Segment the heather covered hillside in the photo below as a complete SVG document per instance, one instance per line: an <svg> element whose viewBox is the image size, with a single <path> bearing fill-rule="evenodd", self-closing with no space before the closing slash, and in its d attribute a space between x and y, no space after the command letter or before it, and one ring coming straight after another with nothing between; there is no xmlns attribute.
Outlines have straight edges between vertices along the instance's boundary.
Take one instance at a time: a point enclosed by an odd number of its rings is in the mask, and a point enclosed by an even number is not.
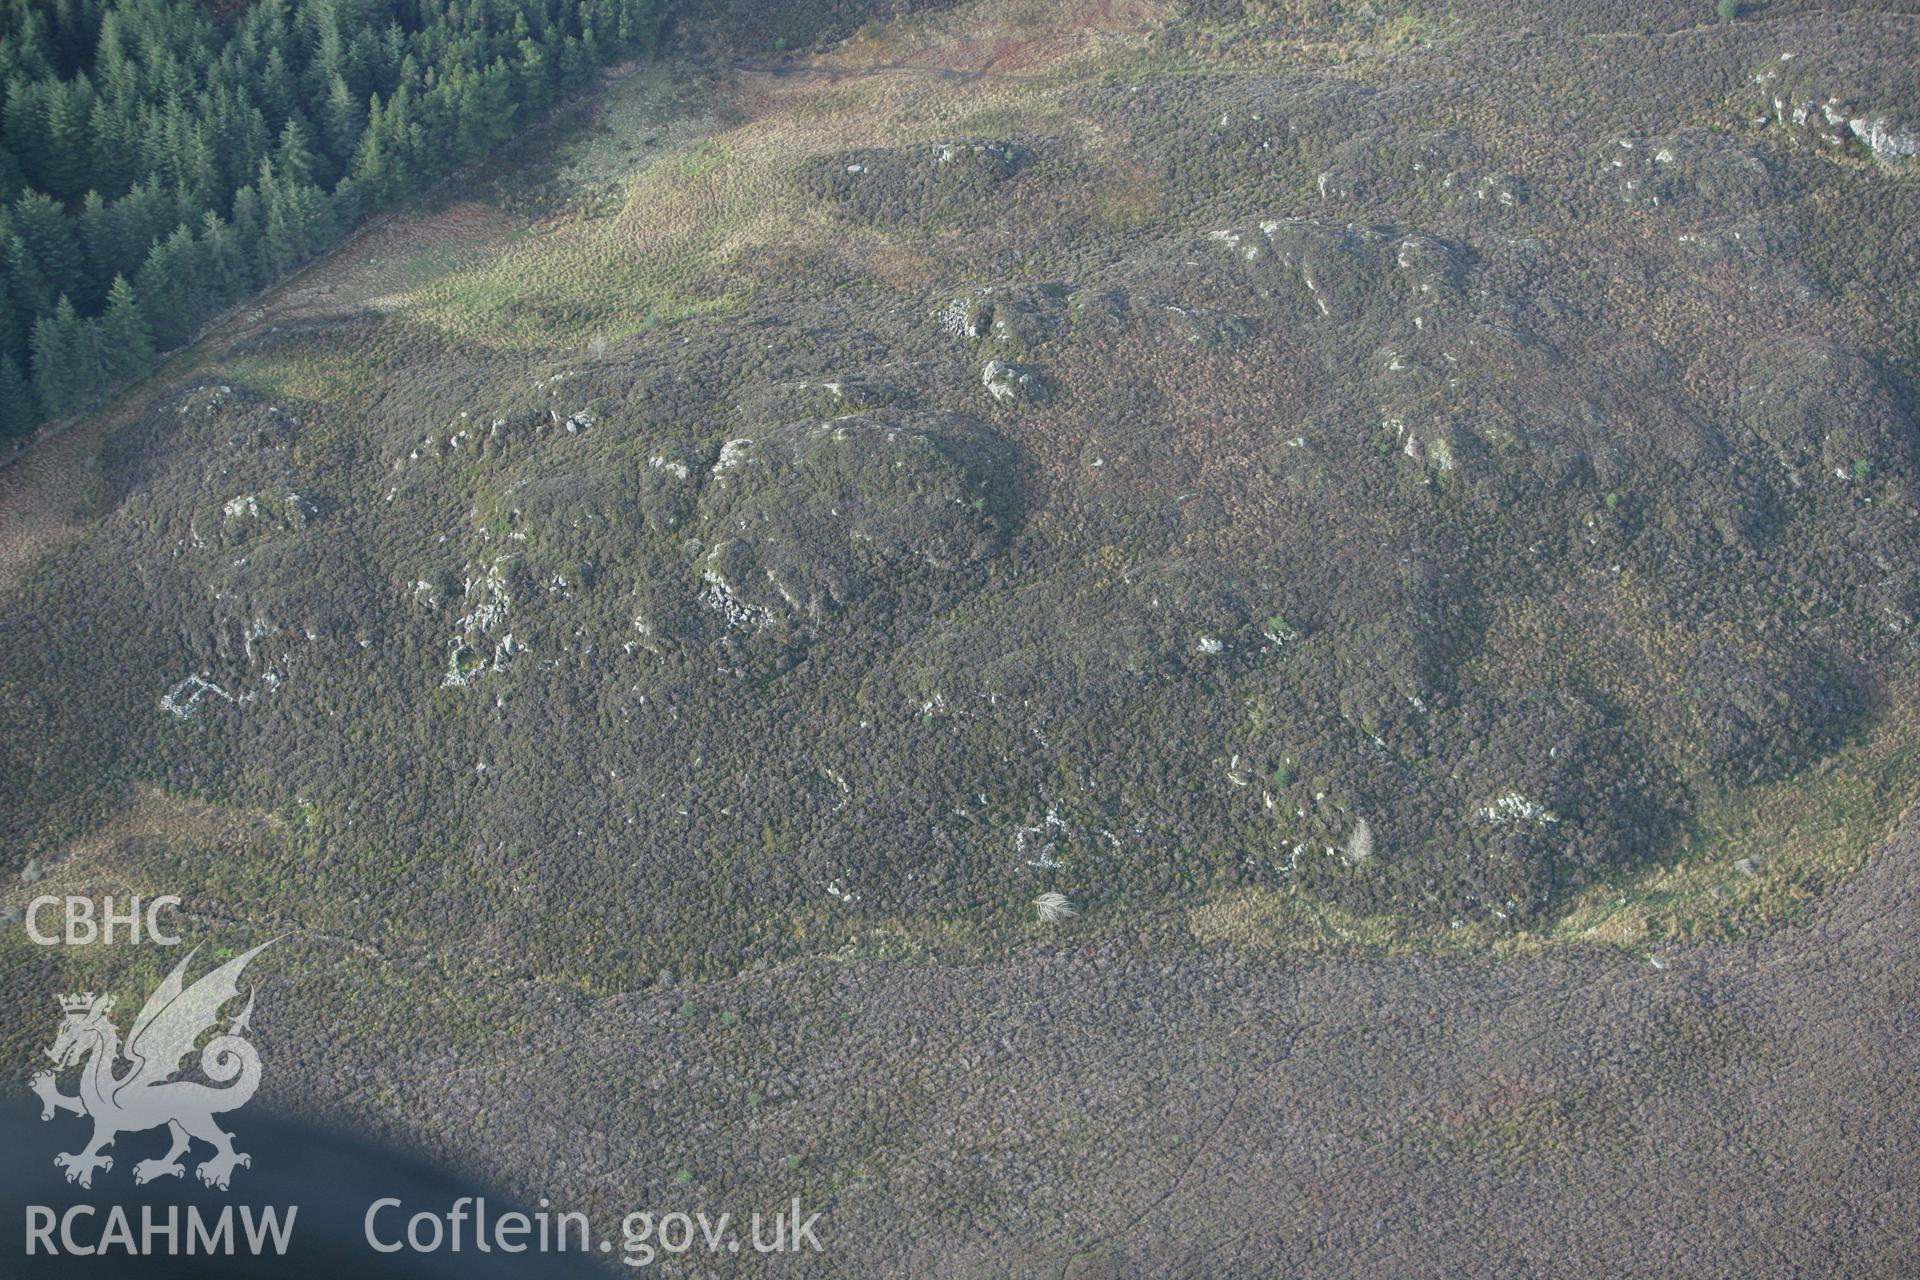
<svg viewBox="0 0 1920 1280"><path fill-rule="evenodd" d="M1066 1174L1024 1147L991 1192L910 1136L944 1116L988 1152L1009 1137L929 1091L859 1112L843 1065L776 1012L786 992L827 1028L851 983L932 1044L1009 980L1045 989L1056 958L1093 1020L1138 1003L1220 1090L1258 1089L1232 1013L1237 987L1275 1025L1360 990L1418 1023L1453 981L1564 1016L1541 976L1589 994L1698 954L1703 990L1748 940L1871 907L1829 905L1920 792L1920 19L1873 4L1317 5L1228 1L786 7L716 2L676 12L661 50L214 327L88 430L97 442L0 603L0 843L37 878L182 893L193 911L283 934L348 1060L385 1035L441 1032L472 1087L541 1100L496 1158L345 1085L326 1105L523 1176L513 1143L579 1138L594 1171L638 1160L660 1180L714 1148L784 1160L761 1123L714 1100L834 1093L832 1139L780 1118L810 1177L855 1201L892 1176L926 1178L926 1205L992 1204L994 1222L926 1210L938 1239L1009 1238L1018 1189ZM1380 1159L1500 1178L1533 1169L1568 1213L1611 1134L1641 1133L1645 1062L1574 1081L1536 1074L1433 1087L1453 1110ZM580 1135L523 1064L464 1050L499 998L518 1027L552 1029L571 1000L686 1037L684 1103L706 1126L658 1161L606 1137L638 1122L619 1098ZM1659 1065L1732 1107L1742 1015L1635 986L1564 1039L1663 1028ZM1142 1077L1116 1022L1096 1055L1064 1025L1061 1056L1125 1116ZM1146 1195L1087 1118L1090 1197L1124 1207ZM1215 1147L1191 1114L1143 1169L1206 1168ZM413 1031L388 999L395 973L428 974L441 1005ZM1049 1275L1088 1272L1112 1223L1055 1240ZM1762 1027L1792 1026L1771 987L1743 978L1727 997ZM1409 1078L1478 1050L1394 1042ZM1301 1061L1340 1077L1339 1037L1303 1031ZM713 1185L773 1186L747 1160ZM1381 1075L1355 1113L1399 1106ZM1188 979L1208 1013L1173 1015ZM1038 1039L1000 1048L1053 1064Z"/></svg>
<svg viewBox="0 0 1920 1280"><path fill-rule="evenodd" d="M1171 898L1248 889L1498 933L1549 926L1590 888L1716 845L1702 821L1794 778L1819 791L1849 743L1904 733L1918 585L1911 275L1895 269L1917 191L1898 148L1829 115L1904 119L1899 87L1860 77L1836 18L1709 25L1662 44L1616 35L1495 38L1482 20L1405 18L1318 31L1351 42L1332 64L1285 18L1058 36L1034 17L1025 73L779 76L581 213L548 215L533 239L390 300L251 333L112 437L84 537L43 562L7 614L9 835L26 856L53 849L145 788L261 813L291 833L242 865L205 868L209 891L246 894L311 879L314 920L355 931L484 914L492 962L628 984L668 968L720 974L864 925L998 931L1046 889L1121 916ZM1535 122L1501 110L1521 93L1543 94Z"/></svg>

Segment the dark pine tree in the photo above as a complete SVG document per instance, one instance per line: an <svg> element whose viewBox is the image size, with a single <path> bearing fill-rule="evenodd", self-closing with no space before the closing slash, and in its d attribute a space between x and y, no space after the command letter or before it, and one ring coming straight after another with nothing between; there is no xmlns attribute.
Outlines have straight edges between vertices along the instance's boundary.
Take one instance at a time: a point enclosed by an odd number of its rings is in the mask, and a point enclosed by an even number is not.
<svg viewBox="0 0 1920 1280"><path fill-rule="evenodd" d="M58 301L54 314L42 317L34 327L31 341L33 365L32 383L39 402L53 416L63 416L79 407L91 391L94 381L86 322L80 317L64 294Z"/></svg>
<svg viewBox="0 0 1920 1280"><path fill-rule="evenodd" d="M0 436L11 437L22 435L32 430L39 420L39 411L32 388L13 355L0 355Z"/></svg>
<svg viewBox="0 0 1920 1280"><path fill-rule="evenodd" d="M151 327L131 287L124 276L116 276L109 291L105 310L98 323L98 335L105 376L109 383L118 383L142 376L152 368L155 360L154 340Z"/></svg>
<svg viewBox="0 0 1920 1280"><path fill-rule="evenodd" d="M46 413L72 413L106 385L137 374L161 351L186 340L208 314L323 252L357 219L427 185L454 165L484 156L529 117L590 80L605 62L647 50L666 0L259 0L240 5L190 0L0 0L0 356L12 359L12 381L33 389L13 396L3 431Z"/></svg>

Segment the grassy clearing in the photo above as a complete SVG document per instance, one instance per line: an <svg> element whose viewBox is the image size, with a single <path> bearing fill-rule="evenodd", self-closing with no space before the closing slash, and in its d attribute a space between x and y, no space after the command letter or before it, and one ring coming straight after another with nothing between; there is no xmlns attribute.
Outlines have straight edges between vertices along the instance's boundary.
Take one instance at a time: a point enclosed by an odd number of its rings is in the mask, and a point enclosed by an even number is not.
<svg viewBox="0 0 1920 1280"><path fill-rule="evenodd" d="M732 300L725 285L717 288L701 278L721 262L724 245L748 222L746 170L735 165L726 141L709 139L688 145L648 166L623 189L621 210L608 219L584 214L545 224L494 260L443 279L426 290L410 313L446 336L532 349L591 335L616 340L661 323L728 308Z"/></svg>
<svg viewBox="0 0 1920 1280"><path fill-rule="evenodd" d="M627 172L612 201L587 201L568 215L550 219L494 260L447 276L423 291L406 314L442 337L525 350L599 337L611 342L662 324L733 310L752 293L756 274L827 252L886 287L914 287L934 278L926 263L887 235L849 230L794 194L791 175L811 158L850 149L1037 128L1079 129L1058 104L1064 88L1104 73L1114 47L1109 39L1048 40L1044 33L1019 30L1036 48L1017 78L954 79L942 73L962 68L920 62L936 48L955 58L951 32L923 20L871 35L793 78L742 73L725 101L712 108L664 89L662 78L638 75L613 88L595 129L567 150L561 179L587 187ZM1015 6L988 3L969 7L970 47L1013 22ZM1062 11L1053 30L1068 30L1081 15Z"/></svg>
<svg viewBox="0 0 1920 1280"><path fill-rule="evenodd" d="M439 337L524 350L601 339L613 342L657 326L735 310L753 293L756 276L822 254L887 288L924 288L938 276L937 266L885 234L850 230L793 193L792 175L812 158L845 150L967 136L1052 134L1074 136L1104 171L1084 193L1090 210L1111 226L1135 226L1160 214L1147 175L1101 145L1099 122L1080 119L1062 105L1068 90L1093 80L1265 70L1300 64L1298 40L1192 53L1168 53L1145 38L1168 11L1159 3L1035 5L1029 0L979 0L954 11L870 24L839 50L783 76L743 71L724 92L710 100L663 67L645 69L615 83L596 106L593 126L559 148L540 187L549 207L563 207L491 259L428 277L404 313ZM1328 35L1351 55L1383 56L1438 33L1441 22L1398 8L1362 22L1334 21Z"/></svg>
<svg viewBox="0 0 1920 1280"><path fill-rule="evenodd" d="M363 359L338 353L287 351L269 355L229 356L203 370L208 377L243 386L260 395L352 405L365 400L378 386L380 373Z"/></svg>
<svg viewBox="0 0 1920 1280"><path fill-rule="evenodd" d="M718 127L709 96L699 78L679 76L671 64L655 62L612 85L595 105L591 126L559 148L552 161L552 175L545 187L550 198L572 202L608 191L621 191L633 176L663 156L696 144Z"/></svg>
<svg viewBox="0 0 1920 1280"><path fill-rule="evenodd" d="M1486 949L1494 936L1482 924L1463 924L1459 929L1398 916L1361 914L1321 900L1299 890L1254 888L1231 891L1189 910L1186 927L1202 945L1225 945L1259 951L1277 949L1316 951L1355 949L1387 955L1407 951L1464 953Z"/></svg>
<svg viewBox="0 0 1920 1280"><path fill-rule="evenodd" d="M1860 868L1874 845L1888 837L1900 814L1920 797L1920 749L1913 708L1902 707L1862 739L1843 748L1828 768L1761 787L1704 795L1694 828L1671 862L1611 882L1591 886L1571 900L1543 936L1544 940L1604 943L1632 948L1740 937L1791 917Z"/></svg>

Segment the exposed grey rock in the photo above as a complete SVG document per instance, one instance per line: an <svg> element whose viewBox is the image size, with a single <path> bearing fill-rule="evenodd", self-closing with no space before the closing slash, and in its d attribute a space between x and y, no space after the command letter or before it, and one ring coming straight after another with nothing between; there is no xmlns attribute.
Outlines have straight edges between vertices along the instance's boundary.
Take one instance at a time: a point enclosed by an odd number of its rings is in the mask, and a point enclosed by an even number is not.
<svg viewBox="0 0 1920 1280"><path fill-rule="evenodd" d="M778 427L757 439L728 442L700 500L701 523L710 544L698 567L708 587L725 598L714 606L757 627L776 614L806 616L862 598L902 568L947 572L995 553L1003 542L1014 504L1011 450L984 425L964 415L888 411Z"/></svg>
<svg viewBox="0 0 1920 1280"><path fill-rule="evenodd" d="M1848 120L1848 127L1852 134L1866 145L1878 160L1889 163L1906 160L1920 154L1920 131L1889 120L1886 116L1875 116L1870 118L1855 117Z"/></svg>
<svg viewBox="0 0 1920 1280"><path fill-rule="evenodd" d="M983 370L982 383L994 400L1007 403L1030 401L1036 398L1039 389L1035 373L1027 367L995 359L988 362Z"/></svg>

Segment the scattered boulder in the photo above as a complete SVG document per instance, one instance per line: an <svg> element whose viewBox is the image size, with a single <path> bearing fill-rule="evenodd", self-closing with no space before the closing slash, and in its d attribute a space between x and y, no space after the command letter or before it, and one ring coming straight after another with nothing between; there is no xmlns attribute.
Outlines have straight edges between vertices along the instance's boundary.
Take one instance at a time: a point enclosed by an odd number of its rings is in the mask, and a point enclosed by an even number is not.
<svg viewBox="0 0 1920 1280"><path fill-rule="evenodd" d="M1024 366L995 359L989 361L983 369L982 384L996 402L1015 403L1032 401L1039 397L1041 385L1036 371Z"/></svg>
<svg viewBox="0 0 1920 1280"><path fill-rule="evenodd" d="M1870 117L1849 117L1848 130L1865 145L1877 160L1890 165L1908 161L1920 155L1920 129L1890 120L1884 114Z"/></svg>
<svg viewBox="0 0 1920 1280"><path fill-rule="evenodd" d="M964 415L891 410L815 423L796 423L724 446L700 500L699 530L707 544L697 563L704 582L734 606L774 616L806 618L859 601L880 587L901 588L928 574L945 575L999 551L1016 513L1012 449L984 425Z"/></svg>
<svg viewBox="0 0 1920 1280"><path fill-rule="evenodd" d="M287 490L242 493L225 501L213 526L218 529L223 542L232 545L269 533L303 530L320 514L317 505L299 493Z"/></svg>
<svg viewBox="0 0 1920 1280"><path fill-rule="evenodd" d="M1912 114L1888 110L1882 106L1856 107L1845 98L1812 90L1807 79L1787 76L1783 66L1771 66L1754 75L1754 82L1762 88L1767 113L1758 123L1771 122L1789 131L1789 136L1810 140L1821 147L1842 148L1856 144L1863 147L1880 163L1892 166L1907 166L1920 154L1920 128L1912 124Z"/></svg>
<svg viewBox="0 0 1920 1280"><path fill-rule="evenodd" d="M1072 311L1070 288L1060 283L1045 283L1036 285L986 286L970 296L952 300L939 314L940 327L950 335L979 343L985 348L1006 356L1020 356L1059 334Z"/></svg>
<svg viewBox="0 0 1920 1280"><path fill-rule="evenodd" d="M1450 195L1473 189L1482 156L1474 140L1449 129L1409 135L1398 130L1382 128L1352 137L1336 148L1328 165L1319 173L1315 183L1323 200L1373 203L1422 195Z"/></svg>
<svg viewBox="0 0 1920 1280"><path fill-rule="evenodd" d="M1618 138L1603 155L1602 165L1620 202L1639 207L1676 206L1713 218L1746 215L1775 201L1777 184L1771 165L1757 151L1723 135L1700 129L1688 129L1658 136Z"/></svg>
<svg viewBox="0 0 1920 1280"><path fill-rule="evenodd" d="M1408 301L1422 306L1458 297L1471 256L1462 245L1420 233L1398 236L1382 227L1343 225L1307 218L1287 218L1244 228L1213 232L1212 239L1232 251L1249 275L1300 316L1344 323L1401 313Z"/></svg>

